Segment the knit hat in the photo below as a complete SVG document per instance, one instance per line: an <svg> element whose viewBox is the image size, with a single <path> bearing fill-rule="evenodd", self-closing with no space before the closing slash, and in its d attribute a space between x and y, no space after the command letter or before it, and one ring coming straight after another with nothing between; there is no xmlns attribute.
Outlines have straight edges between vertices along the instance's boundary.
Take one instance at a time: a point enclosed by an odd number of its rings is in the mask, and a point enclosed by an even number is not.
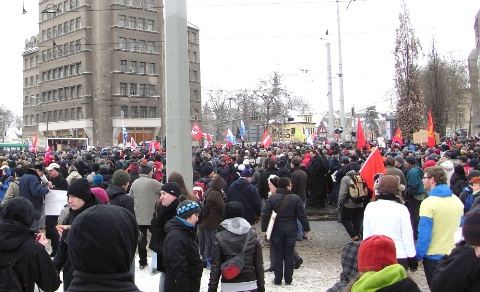
<svg viewBox="0 0 480 292"><path fill-rule="evenodd" d="M416 161L415 157L411 156L407 156L405 159L406 162L410 165L416 165L417 163L417 159Z"/></svg>
<svg viewBox="0 0 480 292"><path fill-rule="evenodd" d="M473 158L469 161L468 165L473 168L477 166L479 163L479 161L477 159Z"/></svg>
<svg viewBox="0 0 480 292"><path fill-rule="evenodd" d="M181 190L177 182L168 182L161 187L161 191L167 192L168 193L178 198L181 194Z"/></svg>
<svg viewBox="0 0 480 292"><path fill-rule="evenodd" d="M94 187L90 189L92 193L93 194L104 204L110 203L109 202L109 198L105 190L106 189L104 189L100 187Z"/></svg>
<svg viewBox="0 0 480 292"><path fill-rule="evenodd" d="M67 194L69 196L73 196L81 199L85 202L88 202L92 196L91 189L90 185L87 179L83 178L81 178L76 180L68 187Z"/></svg>
<svg viewBox="0 0 480 292"><path fill-rule="evenodd" d="M99 174L98 174L94 176L91 183L93 188L94 185L95 186L103 186L103 176Z"/></svg>
<svg viewBox="0 0 480 292"><path fill-rule="evenodd" d="M394 157L395 161L396 161L403 164L405 163L405 159L400 155L397 155Z"/></svg>
<svg viewBox="0 0 480 292"><path fill-rule="evenodd" d="M130 181L130 177L129 173L125 170L121 169L115 171L112 177L112 183L113 185L122 186L126 184Z"/></svg>
<svg viewBox="0 0 480 292"><path fill-rule="evenodd" d="M435 159L436 158L432 155L429 156L428 157L427 155L426 160L430 160L434 161Z"/></svg>
<svg viewBox="0 0 480 292"><path fill-rule="evenodd" d="M244 207L242 203L237 201L232 201L224 205L225 206L223 212L223 219L227 219L237 217L242 217L242 219L244 215L243 211Z"/></svg>
<svg viewBox="0 0 480 292"><path fill-rule="evenodd" d="M210 175L214 170L211 166L208 165L202 168L202 177L206 177Z"/></svg>
<svg viewBox="0 0 480 292"><path fill-rule="evenodd" d="M480 246L480 208L475 208L465 214L465 218L463 223L462 232L466 243L472 246Z"/></svg>
<svg viewBox="0 0 480 292"><path fill-rule="evenodd" d="M382 175L378 180L376 186L375 184L375 189L380 193L387 193L391 194L398 195L401 190L402 192L405 188L405 186L400 184L400 180L398 176L392 175Z"/></svg>
<svg viewBox="0 0 480 292"><path fill-rule="evenodd" d="M178 216L184 219L185 219L196 213L200 213L201 211L199 204L193 201L189 200L185 200L180 203L176 209L177 213L177 217Z"/></svg>
<svg viewBox="0 0 480 292"><path fill-rule="evenodd" d="M480 171L478 170L470 170L470 171L467 177L467 181L469 181L471 178L480 176Z"/></svg>
<svg viewBox="0 0 480 292"><path fill-rule="evenodd" d="M247 167L242 171L241 176L242 177L252 177L254 172L254 170L249 167Z"/></svg>
<svg viewBox="0 0 480 292"><path fill-rule="evenodd" d="M127 273L134 259L139 235L138 226L134 215L122 206L108 205L95 205L85 210L77 216L72 224L69 232L67 241L69 258L75 270L95 274L108 274Z"/></svg>
<svg viewBox="0 0 480 292"><path fill-rule="evenodd" d="M389 237L382 235L374 235L361 242L358 253L358 272L380 271L385 267L397 263L396 253L396 249L394 241Z"/></svg>

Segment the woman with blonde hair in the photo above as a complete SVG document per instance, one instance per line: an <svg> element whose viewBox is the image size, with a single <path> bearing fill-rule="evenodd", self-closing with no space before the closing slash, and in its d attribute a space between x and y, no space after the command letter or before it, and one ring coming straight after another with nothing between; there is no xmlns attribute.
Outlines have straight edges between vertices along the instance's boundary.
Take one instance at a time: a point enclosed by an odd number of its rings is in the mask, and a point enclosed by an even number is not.
<svg viewBox="0 0 480 292"><path fill-rule="evenodd" d="M186 198L187 200L191 200L197 202L198 202L198 198L191 193L187 188L183 177L180 173L176 172L172 172L169 176L167 181L170 182L174 182L178 184L180 186L181 192Z"/></svg>

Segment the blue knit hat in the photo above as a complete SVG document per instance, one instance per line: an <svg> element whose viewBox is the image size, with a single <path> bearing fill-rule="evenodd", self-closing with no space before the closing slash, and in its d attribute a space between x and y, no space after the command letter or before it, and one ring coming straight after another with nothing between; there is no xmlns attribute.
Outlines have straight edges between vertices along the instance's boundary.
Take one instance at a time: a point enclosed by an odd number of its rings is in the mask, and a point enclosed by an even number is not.
<svg viewBox="0 0 480 292"><path fill-rule="evenodd" d="M181 217L181 218L185 219L189 217L193 214L202 212L201 211L201 209L198 203L195 202L190 200L183 200L178 206L176 210L177 212L177 216Z"/></svg>
<svg viewBox="0 0 480 292"><path fill-rule="evenodd" d="M94 186L103 186L103 181L104 181L102 176L98 174L94 176L91 183L93 187Z"/></svg>

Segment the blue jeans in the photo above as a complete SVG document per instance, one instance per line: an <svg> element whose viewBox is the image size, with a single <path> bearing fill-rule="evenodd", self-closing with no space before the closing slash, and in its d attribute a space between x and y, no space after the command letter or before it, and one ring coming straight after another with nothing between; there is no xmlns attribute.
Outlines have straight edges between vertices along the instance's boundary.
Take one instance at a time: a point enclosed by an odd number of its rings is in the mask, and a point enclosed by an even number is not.
<svg viewBox="0 0 480 292"><path fill-rule="evenodd" d="M439 261L440 260L436 260L424 258L423 262L424 270L428 285L431 290L431 282L433 278L434 273Z"/></svg>
<svg viewBox="0 0 480 292"><path fill-rule="evenodd" d="M205 259L210 259L212 258L213 250L213 244L215 236L217 232L217 230L215 229L213 230L205 229Z"/></svg>
<svg viewBox="0 0 480 292"><path fill-rule="evenodd" d="M302 238L304 235L304 231L299 219L297 217L297 226L298 230L297 234L297 238ZM306 202L303 202L303 206L305 210L306 204Z"/></svg>
<svg viewBox="0 0 480 292"><path fill-rule="evenodd" d="M296 233L291 231L272 231L271 243L273 247L274 251L274 279L275 283L281 283L283 278L285 278L285 283L290 284L293 279L294 257L294 250L296 242Z"/></svg>

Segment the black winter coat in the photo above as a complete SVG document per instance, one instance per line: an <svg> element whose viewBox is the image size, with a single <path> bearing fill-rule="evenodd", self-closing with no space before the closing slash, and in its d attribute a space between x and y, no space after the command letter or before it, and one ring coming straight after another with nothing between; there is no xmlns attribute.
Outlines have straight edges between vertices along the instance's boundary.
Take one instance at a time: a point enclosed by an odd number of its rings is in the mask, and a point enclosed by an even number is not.
<svg viewBox="0 0 480 292"><path fill-rule="evenodd" d="M176 214L176 209L179 205L179 201L175 199L169 206L165 207L160 203L160 201L156 203L155 209L156 211L153 215L151 223L151 228L152 236L149 244L149 248L157 253L157 270L160 271L165 272L165 269L163 265L163 247L166 235L165 228L166 223L173 218Z"/></svg>
<svg viewBox="0 0 480 292"><path fill-rule="evenodd" d="M432 291L440 292L445 291L480 291L480 259L476 256L475 251L472 247L468 245L460 246L453 249L450 255L444 257L439 261L432 280Z"/></svg>
<svg viewBox="0 0 480 292"><path fill-rule="evenodd" d="M268 183L268 179L270 175L274 175L279 176L279 174L278 169L274 168L268 168L261 174L260 179L257 184L258 190L259 193L262 198L267 199L269 191Z"/></svg>
<svg viewBox="0 0 480 292"><path fill-rule="evenodd" d="M126 190L119 186L115 185L109 185L106 190L106 192L109 198L109 204L114 205L122 207L128 210L134 215L135 215L134 205L134 201L133 197L129 196Z"/></svg>
<svg viewBox="0 0 480 292"><path fill-rule="evenodd" d="M35 287L35 282L43 291L53 291L57 290L61 283L58 273L51 259L44 246L35 240L35 232L24 225L14 221L4 221L0 223L0 267L6 266L17 254L18 248L24 243L29 246L21 247L29 249L25 255L15 264L14 269L18 277L20 282L24 288L22 292L33 292Z"/></svg>
<svg viewBox="0 0 480 292"><path fill-rule="evenodd" d="M256 281L258 291L265 291L265 287L263 261L262 248L256 233L250 227L248 222L242 218L238 217L224 220L220 226L218 231L215 236L213 248L213 257L210 275L209 287L208 291L211 292L217 291L219 281L221 274L221 264L233 258L240 253L244 245L248 233L251 233L245 250L244 259L244 268L240 274L233 279L229 280L222 277L222 283L236 283Z"/></svg>
<svg viewBox="0 0 480 292"><path fill-rule="evenodd" d="M273 210L277 212L277 216L275 222L272 232L279 231L288 231L297 232L297 223L296 219L298 218L303 227L304 231L310 231L310 227L306 215L303 203L298 195L292 194L289 190L278 188L276 194L271 195L266 202L264 207L262 220L261 224L262 232L266 232L272 211ZM278 213L284 196L288 196L283 208L280 213Z"/></svg>
<svg viewBox="0 0 480 292"><path fill-rule="evenodd" d="M136 292L141 292L138 288L134 283L134 275L129 272L125 273L113 274L97 274L87 273L79 271L74 271L74 279L68 289L69 292L80 292L101 291Z"/></svg>
<svg viewBox="0 0 480 292"><path fill-rule="evenodd" d="M34 208L34 219L39 220L41 216L42 208L44 197L49 191L48 187L42 185L40 178L37 173L35 169L29 169L26 174L21 177L19 184L19 196L23 197L29 200L32 204Z"/></svg>
<svg viewBox="0 0 480 292"><path fill-rule="evenodd" d="M201 278L203 270L203 264L199 253L199 249L195 241L196 229L191 227L187 227L179 218L175 217L166 223L165 230L167 234L165 240L163 250L164 257L163 264L166 270L165 287L165 292L196 292L200 291Z"/></svg>
<svg viewBox="0 0 480 292"><path fill-rule="evenodd" d="M73 275L74 269L68 256L68 249L67 238L69 229L63 231L58 247L57 252L53 261L55 266L59 272L63 269L63 282L64 290L67 290L70 284L73 279ZM96 196L91 196L91 200L85 203L84 206L77 210L73 210L70 208L67 216L61 225L71 225L76 217L82 212L91 206L101 204L101 203Z"/></svg>
<svg viewBox="0 0 480 292"><path fill-rule="evenodd" d="M232 183L227 192L227 202L237 201L243 204L244 208L244 217L249 223L253 225L256 221L256 217L261 216L261 208L260 197L256 188L249 182L245 179L241 178L236 181Z"/></svg>

